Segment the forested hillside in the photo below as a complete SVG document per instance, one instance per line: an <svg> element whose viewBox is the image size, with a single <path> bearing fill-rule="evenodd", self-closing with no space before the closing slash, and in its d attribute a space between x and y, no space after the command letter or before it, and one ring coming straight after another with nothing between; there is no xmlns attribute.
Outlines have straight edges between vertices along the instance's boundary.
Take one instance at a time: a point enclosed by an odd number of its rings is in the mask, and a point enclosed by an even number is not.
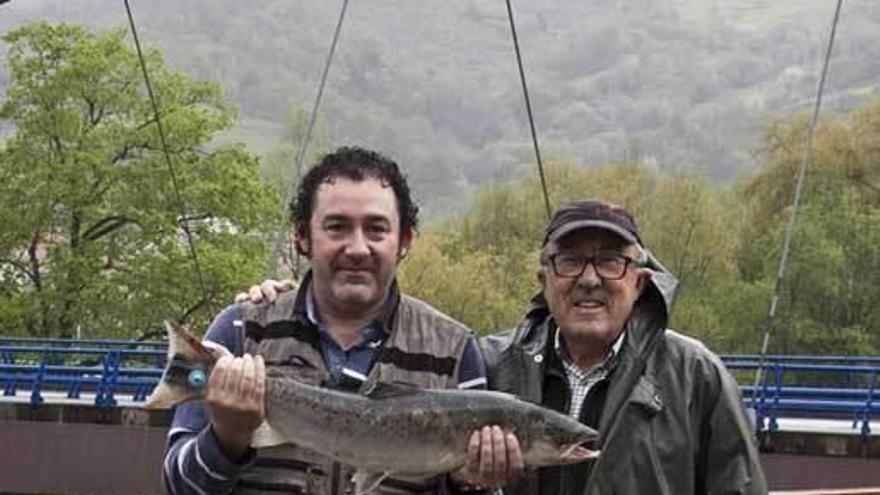
<svg viewBox="0 0 880 495"><path fill-rule="evenodd" d="M0 83L0 326L13 335L135 337L159 330L162 318L180 318L203 328L218 309L266 272L267 249L283 214L279 192L292 175L292 156L301 134L337 13L335 4L304 1L133 2L150 73L160 97L172 161L180 179L180 195L172 184L120 1L13 0L0 8L3 50ZM671 324L722 351L755 352L764 327L804 139L832 5L823 1L795 2L695 0L635 1L536 0L515 2L545 157L551 203L594 195L623 204L636 213L648 245L682 282ZM406 167L425 213L422 234L401 269L402 286L483 333L513 325L536 289L537 242L545 218L502 1L400 1L352 2L315 136L313 152L347 143L363 144L393 155ZM786 277L782 286L775 352L874 354L880 349L880 5L872 0L846 2ZM193 231L201 269L195 269L181 224L184 215Z"/></svg>
<svg viewBox="0 0 880 495"><path fill-rule="evenodd" d="M715 180L729 180L740 171L754 167L765 122L809 103L814 93L822 51L833 11L832 2L685 0L522 0L514 2L541 140L547 157L588 166L620 160L672 172L696 168ZM530 167L533 160L503 1L389 0L376 2L351 2L322 114L319 143L357 142L383 149L406 164L431 217L461 210L476 188L494 179L513 177ZM256 2L155 0L132 3L146 44L164 50L172 66L195 77L219 80L240 110L240 120L225 140L243 140L255 151L276 156L263 167L289 166L289 154L277 149L296 110L309 109L341 2L267 0ZM872 0L850 0L845 5L828 88L827 108L850 109L877 91L880 68L880 4ZM67 20L95 27L125 26L123 3L109 0L12 0L1 13L0 32L33 19ZM10 76L0 69L0 87Z"/></svg>

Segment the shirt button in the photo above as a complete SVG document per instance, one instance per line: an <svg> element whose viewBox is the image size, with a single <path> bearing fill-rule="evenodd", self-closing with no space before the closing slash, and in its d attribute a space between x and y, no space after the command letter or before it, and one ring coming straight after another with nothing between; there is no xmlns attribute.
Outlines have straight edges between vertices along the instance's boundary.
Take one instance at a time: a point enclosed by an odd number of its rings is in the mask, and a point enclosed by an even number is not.
<svg viewBox="0 0 880 495"><path fill-rule="evenodd" d="M539 354L534 356L534 361L537 363L542 363L544 358L543 359L543 355Z"/></svg>

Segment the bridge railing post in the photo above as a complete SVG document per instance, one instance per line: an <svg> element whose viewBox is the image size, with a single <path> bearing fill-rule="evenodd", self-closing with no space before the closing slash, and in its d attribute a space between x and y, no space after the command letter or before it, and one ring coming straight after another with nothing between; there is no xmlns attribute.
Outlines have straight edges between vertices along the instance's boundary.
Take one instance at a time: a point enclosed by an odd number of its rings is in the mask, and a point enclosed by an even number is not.
<svg viewBox="0 0 880 495"><path fill-rule="evenodd" d="M862 417L862 424L861 433L864 438L867 438L870 434L871 429L870 424L872 414L873 402L876 384L877 367L870 372L870 381L865 408Z"/></svg>
<svg viewBox="0 0 880 495"><path fill-rule="evenodd" d="M763 432L767 426L765 423L767 406L766 402L768 394L769 375L768 370L770 362L764 361L761 371L762 380L759 386L759 389L754 391L753 394L758 394L758 398L755 407L756 432Z"/></svg>
<svg viewBox="0 0 880 495"><path fill-rule="evenodd" d="M33 406L38 406L44 402L44 400L41 394L42 382L46 371L47 361L49 354L48 350L43 352L43 353L32 383L31 394L31 399L30 401Z"/></svg>
<svg viewBox="0 0 880 495"><path fill-rule="evenodd" d="M0 378L0 383L3 387L3 396L15 396L17 385L17 381L14 376L10 376L8 379Z"/></svg>
<svg viewBox="0 0 880 495"><path fill-rule="evenodd" d="M18 375L14 372L9 372L8 374L4 373L6 378L0 377L0 384L2 384L3 390L3 396L9 396L13 397L16 395L18 383ZM12 363L6 363L10 365L14 363Z"/></svg>
<svg viewBox="0 0 880 495"><path fill-rule="evenodd" d="M79 399L81 393L84 377L82 374L71 376L71 380L68 386L68 392L67 397L73 399Z"/></svg>
<svg viewBox="0 0 880 495"><path fill-rule="evenodd" d="M108 379L109 365L110 353L109 351L101 357L102 371L101 376L96 388L95 403L96 407L104 407L104 399L106 384Z"/></svg>
<svg viewBox="0 0 880 495"><path fill-rule="evenodd" d="M117 350L110 350L104 355L101 380L98 385L94 404L98 407L112 407L117 403L114 397L114 391L118 376L121 357L121 353Z"/></svg>
<svg viewBox="0 0 880 495"><path fill-rule="evenodd" d="M777 419L779 414L780 405L780 401L782 393L782 385L783 381L784 365L780 359L776 359L774 362L774 392L769 424L769 429L772 434L778 430L778 423Z"/></svg>

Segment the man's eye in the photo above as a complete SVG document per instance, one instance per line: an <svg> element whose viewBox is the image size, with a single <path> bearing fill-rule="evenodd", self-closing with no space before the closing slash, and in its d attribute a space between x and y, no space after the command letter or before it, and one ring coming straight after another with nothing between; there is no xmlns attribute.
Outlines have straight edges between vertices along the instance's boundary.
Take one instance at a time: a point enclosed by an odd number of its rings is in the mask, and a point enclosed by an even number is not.
<svg viewBox="0 0 880 495"><path fill-rule="evenodd" d="M605 254L597 257L597 263L604 266L614 267L622 265L625 261L623 256L614 254Z"/></svg>
<svg viewBox="0 0 880 495"><path fill-rule="evenodd" d="M568 268L575 267L579 267L582 261L578 258L573 256L558 256L556 259L556 263L558 267L563 267Z"/></svg>

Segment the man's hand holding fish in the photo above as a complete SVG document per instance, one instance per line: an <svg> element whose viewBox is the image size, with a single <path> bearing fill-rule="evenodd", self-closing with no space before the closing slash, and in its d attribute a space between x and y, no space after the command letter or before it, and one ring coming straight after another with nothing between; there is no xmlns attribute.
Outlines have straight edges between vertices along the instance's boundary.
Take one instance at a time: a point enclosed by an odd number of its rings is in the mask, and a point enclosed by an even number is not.
<svg viewBox="0 0 880 495"><path fill-rule="evenodd" d="M225 454L231 459L237 460L244 457L250 444L253 433L264 420L265 367L263 357L246 354L242 357L235 357L226 354L217 361L208 380L205 399L205 404L209 414L212 427Z"/></svg>

